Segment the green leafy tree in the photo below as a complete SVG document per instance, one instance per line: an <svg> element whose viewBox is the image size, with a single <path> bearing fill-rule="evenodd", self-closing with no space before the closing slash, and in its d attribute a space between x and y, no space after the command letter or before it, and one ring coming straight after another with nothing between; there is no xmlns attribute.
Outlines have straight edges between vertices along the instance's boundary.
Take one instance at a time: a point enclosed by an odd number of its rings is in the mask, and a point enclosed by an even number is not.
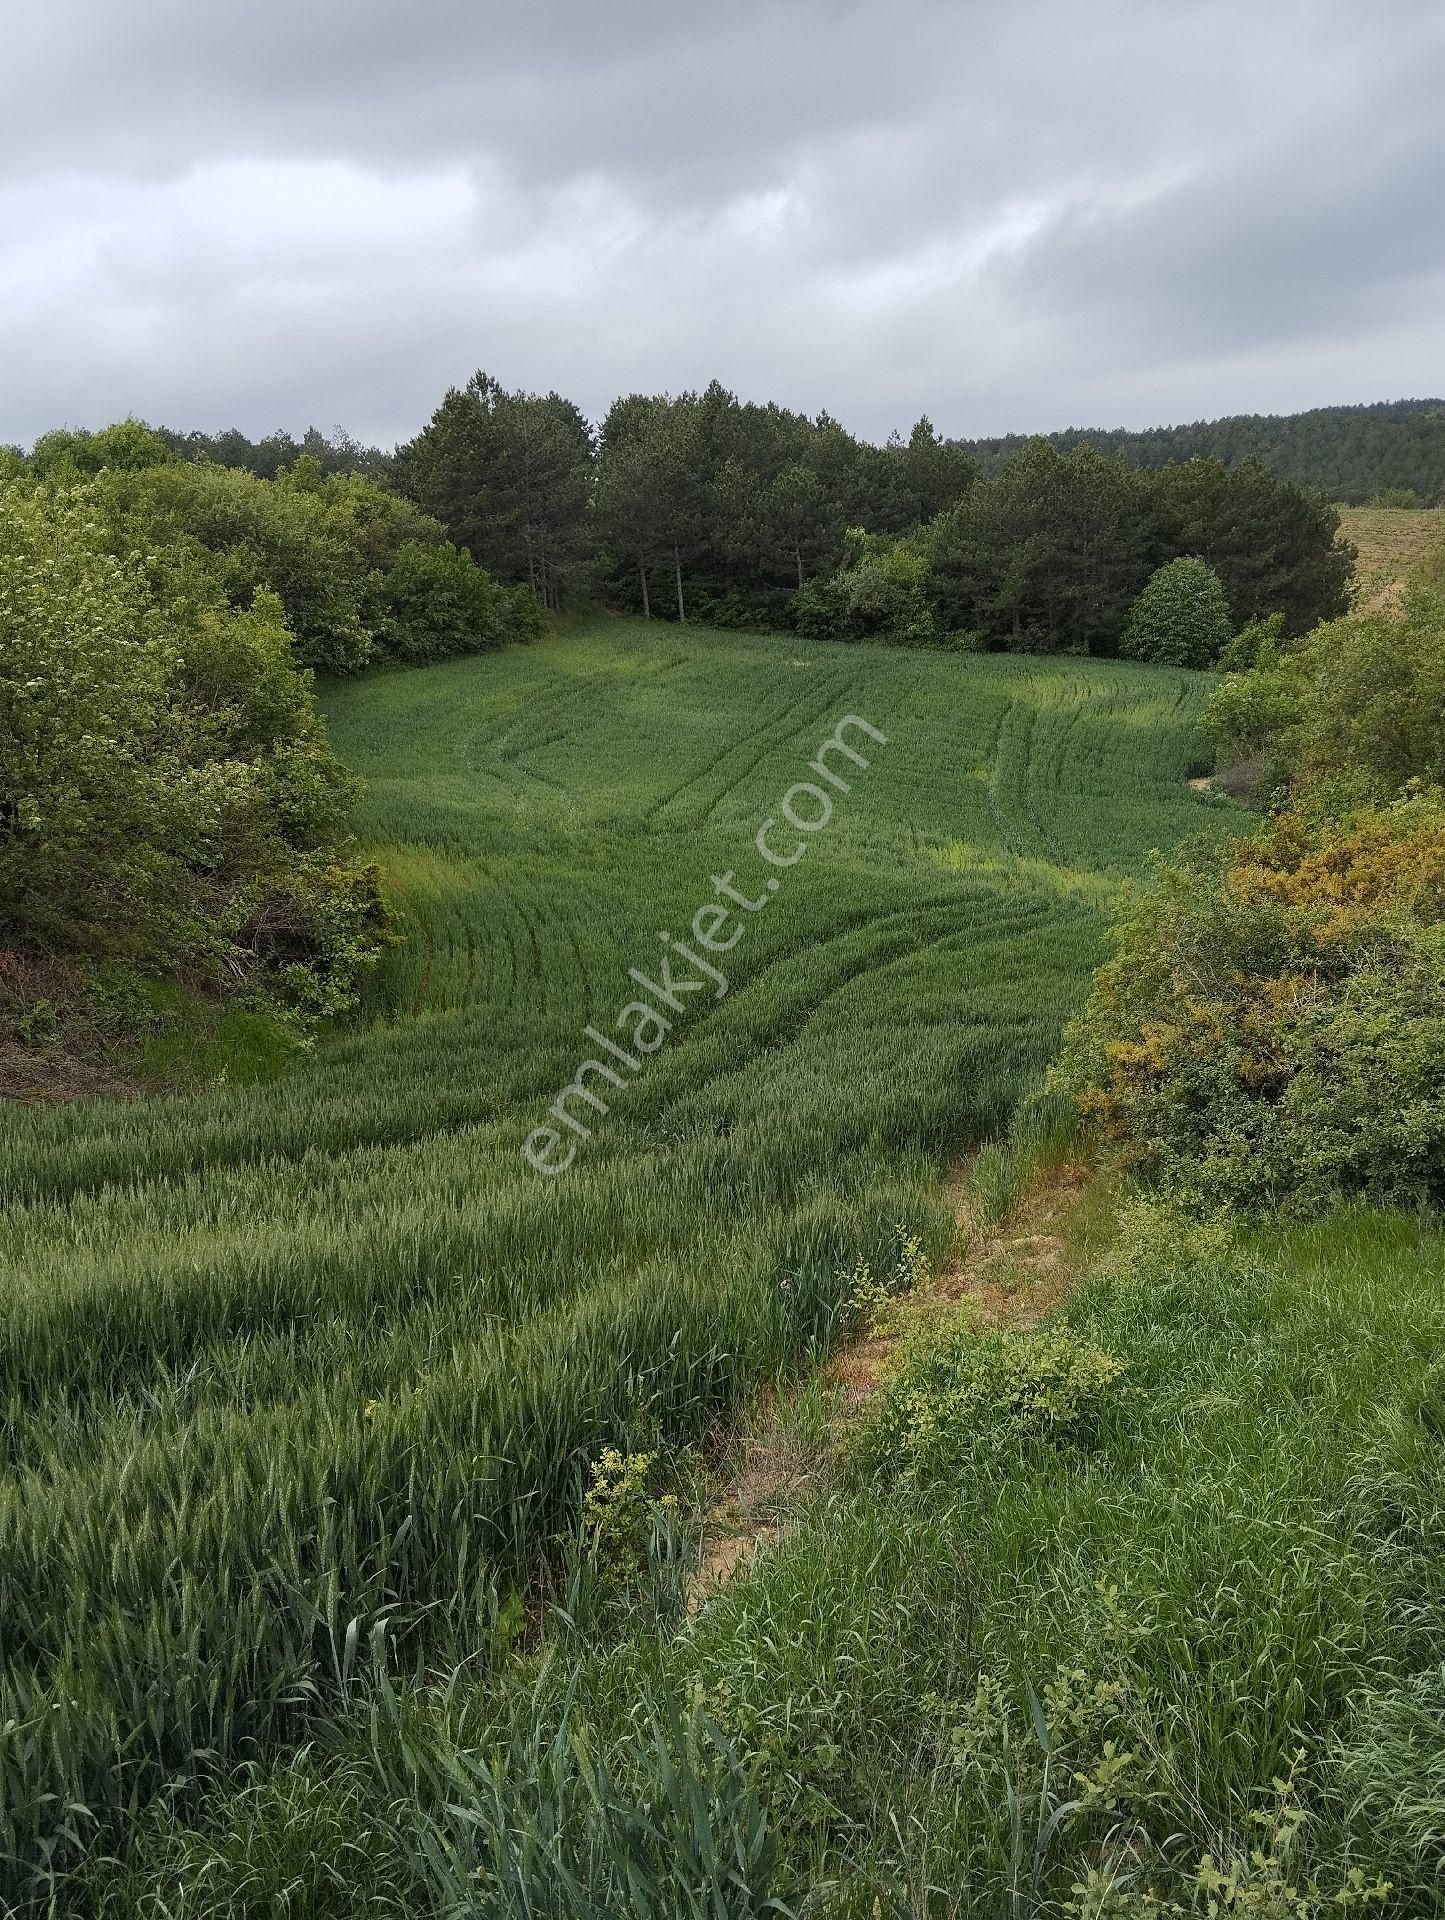
<svg viewBox="0 0 1445 1920"><path fill-rule="evenodd" d="M1172 551L1202 557L1221 578L1234 626L1239 627L1277 612L1284 616L1286 633L1296 635L1345 612L1354 559L1353 549L1339 537L1339 511L1319 496L1276 476L1258 459L1244 459L1231 467L1215 459L1190 461L1164 469L1156 484Z"/></svg>
<svg viewBox="0 0 1445 1920"><path fill-rule="evenodd" d="M930 588L940 628L983 630L1005 646L1034 651L1114 652L1129 607L1159 555L1158 516L1145 479L1085 448L1065 457L1037 438L1016 458L976 486L923 533L930 562Z"/></svg>
<svg viewBox="0 0 1445 1920"><path fill-rule="evenodd" d="M704 479L704 425L700 403L694 394L673 399L634 395L616 403L603 424L599 459L596 512L599 531L615 553L633 556L640 573L644 615L650 617L651 607L646 575L650 566L660 560L670 565L678 619L686 620L685 569L705 544L709 501Z"/></svg>
<svg viewBox="0 0 1445 1920"><path fill-rule="evenodd" d="M126 511L129 540L141 546L189 543L207 557L209 568L233 608L249 607L260 589L278 596L294 638L298 663L332 672L353 672L373 658L375 648L361 611L370 572L351 527L327 506L322 489L301 483L271 484L243 471L178 461L136 474L117 493Z"/></svg>
<svg viewBox="0 0 1445 1920"><path fill-rule="evenodd" d="M463 388L450 390L422 432L397 452L397 477L403 490L446 528L452 539L504 583L526 582L542 605L557 607L569 582L580 576L588 560L588 519L594 451L591 429L576 406L555 392L543 396L506 391L494 378L480 371Z"/></svg>
<svg viewBox="0 0 1445 1920"><path fill-rule="evenodd" d="M507 452L517 519L527 563L527 581L536 599L545 607L559 612L565 592L583 573L588 562L588 515L593 479L594 448L591 429L577 408L554 391L546 395L507 395L503 415L508 434Z"/></svg>
<svg viewBox="0 0 1445 1920"><path fill-rule="evenodd" d="M649 569L655 560L661 533L652 486L651 461L640 436L619 437L609 442L604 431L604 442L599 463L593 507L595 527L603 547L619 560L636 568L643 617L651 619Z"/></svg>
<svg viewBox="0 0 1445 1920"><path fill-rule="evenodd" d="M378 448L364 446L337 425L328 436L312 425L298 442L289 432L278 431L254 442L234 427L213 435L193 430L184 434L163 426L152 431L177 456L250 472L260 478L272 479L304 457L316 461L325 477L357 473L379 481L388 479L395 459Z"/></svg>
<svg viewBox="0 0 1445 1920"><path fill-rule="evenodd" d="M794 461L779 472L761 497L758 515L765 529L795 568L798 589L802 589L806 578L837 543L835 512L824 485L814 471L801 461Z"/></svg>
<svg viewBox="0 0 1445 1920"><path fill-rule="evenodd" d="M926 415L919 418L901 452L902 484L906 500L905 509L911 524L927 523L970 492L976 475L974 464L960 443L943 440Z"/></svg>
<svg viewBox="0 0 1445 1920"><path fill-rule="evenodd" d="M1208 669L1229 645L1233 631L1222 585L1213 570L1199 558L1185 555L1169 562L1154 573L1137 598L1120 641L1120 652L1127 658L1169 665Z"/></svg>
<svg viewBox="0 0 1445 1920"><path fill-rule="evenodd" d="M177 457L164 440L141 422L130 418L94 433L69 430L56 431L37 440L31 456L31 468L37 478L89 477L104 472L137 472L169 463Z"/></svg>

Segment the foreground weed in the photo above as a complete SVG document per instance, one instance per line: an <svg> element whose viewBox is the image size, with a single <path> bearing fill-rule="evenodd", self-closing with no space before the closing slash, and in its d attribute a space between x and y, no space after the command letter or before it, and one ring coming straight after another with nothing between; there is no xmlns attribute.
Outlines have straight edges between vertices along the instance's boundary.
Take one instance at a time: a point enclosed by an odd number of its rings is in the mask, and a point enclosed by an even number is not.
<svg viewBox="0 0 1445 1920"><path fill-rule="evenodd" d="M978 1330L956 1321L941 1328L927 1322L904 1335L889 1372L859 1432L854 1451L863 1466L887 1477L927 1478L958 1467L979 1455L1034 1440L1080 1440L1124 1373L1124 1363L1064 1325L1017 1333Z"/></svg>
<svg viewBox="0 0 1445 1920"><path fill-rule="evenodd" d="M652 1452L628 1453L609 1446L593 1466L583 1509L583 1525L588 1542L600 1566L613 1577L622 1578L639 1570L646 1561L649 1542L659 1525L674 1522L678 1513L677 1495L655 1491L659 1456Z"/></svg>
<svg viewBox="0 0 1445 1920"><path fill-rule="evenodd" d="M419 1836L416 1867L441 1912L469 1920L571 1920L593 1914L618 1920L754 1920L788 1911L772 1893L776 1852L749 1770L732 1744L705 1714L643 1699L624 1737L604 1744L577 1704L574 1688L557 1700L545 1673L533 1692L517 1699L500 1739L487 1754L457 1745L434 1722L429 1739L417 1740L414 1728L402 1746L414 1796L431 1815L414 1829ZM382 1710L398 1715L397 1697L386 1690Z"/></svg>
<svg viewBox="0 0 1445 1920"><path fill-rule="evenodd" d="M846 1297L850 1318L870 1338L885 1338L896 1327L899 1303L926 1292L935 1275L921 1238L899 1222L894 1229L898 1242L897 1255L889 1275L877 1278L868 1260L860 1258L850 1275Z"/></svg>
<svg viewBox="0 0 1445 1920"><path fill-rule="evenodd" d="M1137 1867L1128 1870L1093 1868L1073 1888L1073 1899L1065 1910L1072 1920L1165 1920L1177 1916L1200 1916L1202 1920L1317 1920L1389 1905L1393 1889L1382 1877L1370 1882L1361 1869L1352 1868L1338 1885L1323 1891L1316 1879L1299 1885L1294 1864L1306 1818L1298 1798L1297 1775L1305 1754L1299 1749L1288 1774L1273 1781L1273 1807L1252 1813L1251 1822L1259 1832L1256 1844L1247 1850L1207 1854L1199 1864L1184 1902L1135 1883L1142 1875Z"/></svg>

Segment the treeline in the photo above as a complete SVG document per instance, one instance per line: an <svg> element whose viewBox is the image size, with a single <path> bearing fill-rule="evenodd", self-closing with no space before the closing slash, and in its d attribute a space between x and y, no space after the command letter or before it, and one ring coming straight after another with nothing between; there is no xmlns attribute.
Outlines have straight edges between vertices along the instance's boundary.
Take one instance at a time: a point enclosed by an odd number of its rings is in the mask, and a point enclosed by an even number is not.
<svg viewBox="0 0 1445 1920"><path fill-rule="evenodd" d="M188 460L202 460L271 480L303 457L315 462L324 475L358 473L380 480L387 478L393 457L382 449L361 444L338 425L329 436L313 425L299 439L282 429L253 441L235 428L211 434L195 430L184 432L162 426L151 431L175 455Z"/></svg>
<svg viewBox="0 0 1445 1920"><path fill-rule="evenodd" d="M1152 470L1194 459L1216 459L1229 466L1256 459L1277 476L1346 504L1445 505L1445 400L1427 398L1320 408L1289 415L1238 415L1147 429L1070 428L1038 436L1065 455L1082 446L1121 459L1128 466ZM395 455L360 443L338 426L327 435L313 425L299 438L281 430L254 441L234 429L214 434L157 427L157 435L182 458L201 458L271 478L305 453L327 472L359 472L377 480L389 477ZM1025 450L1032 436L1006 435L949 440L950 454L987 475ZM772 420L793 449L776 467L787 466L814 429L832 432L844 466L850 461L844 444L853 438L826 417L813 422L771 406L745 409L761 423ZM482 388L483 412L515 405L523 396L505 396L495 382L480 374L466 389ZM434 441L465 426L470 409L449 395L448 422ZM620 401L608 419L622 419L635 410L636 400ZM874 518L854 514L850 523L887 531ZM552 396L553 406L582 420L576 409ZM715 417L722 389L709 388ZM893 469L887 460L874 464L884 474Z"/></svg>
<svg viewBox="0 0 1445 1920"><path fill-rule="evenodd" d="M1213 459L1146 473L1083 448L1065 457L1039 439L985 476L925 418L881 447L857 440L835 421L741 402L716 383L700 394L629 396L615 403L595 436L576 407L561 396L511 393L483 373L448 394L422 433L397 451L392 480L501 580L525 584L552 609L593 597L623 611L724 625L795 627L807 637L1102 653L1118 652L1136 597L1158 567L1186 555L1204 560L1220 578L1234 628L1274 614L1294 633L1342 611L1351 564L1333 508L1251 460L1230 468Z"/></svg>
<svg viewBox="0 0 1445 1920"><path fill-rule="evenodd" d="M375 546L389 527L419 550L450 543L505 588L522 589L542 611L593 606L717 625L799 629L807 636L1104 653L1119 652L1136 597L1154 572L1178 557L1199 557L1219 575L1234 628L1277 614L1293 634L1340 613L1352 558L1311 474L1332 494L1376 491L1385 476L1438 491L1420 465L1384 471L1369 448L1406 435L1429 467L1445 413L1429 402L1214 423L1141 435L1082 434L974 443L944 441L926 417L882 446L858 439L833 418L740 401L716 381L701 393L620 397L596 429L565 395L511 391L483 372L447 394L420 433L388 455L362 446L340 430L250 441L240 434L153 433L147 444L210 478L193 491L238 499L251 478L367 522ZM373 634L370 650L341 634L313 663L343 671L378 653L429 656L388 642L386 621L369 616L352 592L356 624ZM64 432L38 442L31 465L95 469L101 438ZM1362 448L1358 485L1337 486L1321 461L1296 457L1314 444ZM160 489L187 491L174 475Z"/></svg>
<svg viewBox="0 0 1445 1920"><path fill-rule="evenodd" d="M972 463L921 419L909 436L880 447L857 439L826 414L814 420L773 405L742 403L715 382L702 393L619 398L595 434L577 408L561 396L511 393L483 373L449 392L421 434L397 450L394 481L501 579L531 585L549 607L592 594L619 608L725 625L792 625L792 598L807 578L839 564L850 526L892 536L913 529L959 497L973 478Z"/></svg>
<svg viewBox="0 0 1445 1920"><path fill-rule="evenodd" d="M1217 459L1230 466L1254 458L1276 475L1347 504L1367 504L1389 495L1384 504L1435 505L1445 503L1445 400L1421 399L1316 409L1290 415L1240 415L1144 430L1071 428L1044 436L1055 449L1066 454L1081 446L1123 459L1130 466L1153 469L1198 458ZM1028 441L1020 435L965 440L961 444L985 473L1022 452Z"/></svg>

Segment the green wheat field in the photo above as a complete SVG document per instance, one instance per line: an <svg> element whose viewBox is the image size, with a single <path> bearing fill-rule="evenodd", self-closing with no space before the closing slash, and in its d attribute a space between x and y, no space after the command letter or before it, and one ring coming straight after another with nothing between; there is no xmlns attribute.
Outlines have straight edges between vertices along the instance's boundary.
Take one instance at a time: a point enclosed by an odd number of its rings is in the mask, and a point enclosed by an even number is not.
<svg viewBox="0 0 1445 1920"><path fill-rule="evenodd" d="M753 1386L826 1341L856 1259L877 1257L898 1223L939 1238L939 1177L968 1147L1000 1132L1049 1059L1101 953L1108 912L1149 854L1216 820L1229 803L1190 791L1204 677L1075 660L801 647L798 642L601 621L529 648L330 689L324 704L338 752L368 783L360 825L404 914L405 936L375 977L365 1018L273 1082L141 1103L9 1111L0 1122L6 1201L0 1221L0 1414L7 1467L0 1503L0 1853L57 1866L183 1771L292 1748L348 1680L377 1618L419 1662L477 1632L494 1579L556 1538L600 1445L641 1433L681 1442L701 1436ZM681 937L723 873L754 898L767 876L753 836L844 714L886 734L844 796L724 961L729 992L696 1003L555 1178L532 1170L522 1144L631 993L628 968L655 971L661 929Z"/></svg>

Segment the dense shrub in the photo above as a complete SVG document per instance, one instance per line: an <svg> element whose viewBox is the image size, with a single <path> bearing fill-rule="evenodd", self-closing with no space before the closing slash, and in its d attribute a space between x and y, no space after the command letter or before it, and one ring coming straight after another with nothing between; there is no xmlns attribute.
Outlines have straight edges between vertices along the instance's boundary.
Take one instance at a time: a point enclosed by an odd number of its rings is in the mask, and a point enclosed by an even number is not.
<svg viewBox="0 0 1445 1920"><path fill-rule="evenodd" d="M926 1320L901 1341L893 1367L876 1397L855 1445L860 1464L887 1477L923 1478L959 1470L966 1463L1033 1440L1060 1441L1081 1437L1122 1370L1120 1362L1064 1326L1023 1333L980 1332L970 1321L955 1318L940 1324Z"/></svg>
<svg viewBox="0 0 1445 1920"><path fill-rule="evenodd" d="M1399 1202L1445 1202L1445 801L1435 794L1414 794L1386 807L1362 808L1338 823L1324 813L1288 812L1233 849L1206 843L1160 871L1156 882L1117 931L1115 957L1099 972L1089 1005L1072 1031L1060 1072L1077 1091L1084 1114L1145 1171L1210 1200L1308 1210L1356 1194Z"/></svg>
<svg viewBox="0 0 1445 1920"><path fill-rule="evenodd" d="M806 583L794 598L795 622L798 633L811 640L875 640L903 644L925 642L933 637L934 627L926 590L927 562L924 555L904 542L892 543L855 532L849 535L850 560L830 578Z"/></svg>
<svg viewBox="0 0 1445 1920"><path fill-rule="evenodd" d="M440 525L414 504L359 473L326 473L319 458L305 453L269 481L244 470L177 458L163 442L133 421L94 435L56 434L41 442L30 465L31 477L101 475L115 508L114 549L149 554L152 570L208 575L234 609L246 610L263 589L279 597L298 663L331 673L350 673L383 656L413 662L488 649L535 632L539 621L532 598L503 589L447 540Z"/></svg>
<svg viewBox="0 0 1445 1920"><path fill-rule="evenodd" d="M1275 664L1279 658L1284 638L1284 616L1276 613L1247 624L1228 642L1219 657L1218 668L1224 673L1237 673Z"/></svg>
<svg viewBox="0 0 1445 1920"><path fill-rule="evenodd" d="M1360 798L1384 799L1396 794L1410 779L1445 782L1445 596L1428 587L1416 587L1395 616L1383 610L1335 621L1288 647L1261 646L1254 671L1230 675L1212 695L1204 719L1222 764L1259 759L1268 791L1279 793L1291 782L1325 781Z"/></svg>
<svg viewBox="0 0 1445 1920"><path fill-rule="evenodd" d="M1216 662L1230 641L1232 632L1227 603L1218 576L1202 559L1181 555L1156 571L1138 596L1120 640L1120 651L1126 658L1177 666L1207 668Z"/></svg>
<svg viewBox="0 0 1445 1920"><path fill-rule="evenodd" d="M372 600L379 643L389 656L412 663L493 649L514 638L532 637L541 617L527 590L503 589L465 553L448 542L436 546L410 542L402 546L389 570L375 582Z"/></svg>
<svg viewBox="0 0 1445 1920"><path fill-rule="evenodd" d="M113 502L100 482L68 487L0 485L0 941L56 956L117 957L146 971L183 970L203 981L261 986L302 1010L327 1011L345 1003L382 938L385 920L372 871L345 858L343 829L355 788L326 745L308 678L296 670L279 600L262 590L244 610L231 609L203 572L117 552Z"/></svg>
<svg viewBox="0 0 1445 1920"><path fill-rule="evenodd" d="M131 538L139 545L195 543L206 555L231 607L248 607L260 588L278 596L294 638L298 663L332 672L350 672L366 664L376 650L361 613L369 568L346 525L314 491L262 481L245 471L178 461L143 472L119 492L127 510Z"/></svg>
<svg viewBox="0 0 1445 1920"><path fill-rule="evenodd" d="M385 486L358 473L325 474L318 459L304 454L289 468L276 475L275 486L284 492L303 492L315 496L355 544L367 569L384 571L393 565L401 549L408 545L437 546L446 542L444 528L423 510Z"/></svg>

